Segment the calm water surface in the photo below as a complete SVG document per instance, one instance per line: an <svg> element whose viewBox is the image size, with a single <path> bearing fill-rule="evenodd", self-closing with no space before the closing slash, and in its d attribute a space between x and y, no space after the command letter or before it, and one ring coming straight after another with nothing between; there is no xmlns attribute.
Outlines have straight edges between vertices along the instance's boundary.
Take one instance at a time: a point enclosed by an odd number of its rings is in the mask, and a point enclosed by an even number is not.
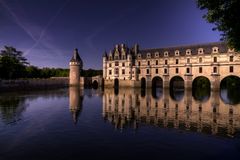
<svg viewBox="0 0 240 160"><path fill-rule="evenodd" d="M170 158L183 159L201 159L205 158L232 159L238 159L240 156L240 112L239 95L225 90L218 92L206 92L202 90L192 93L192 91L180 91L158 90L154 91L148 90L144 92L140 90L132 89L121 89L117 92L113 90L84 90L72 87L71 88L45 91L21 93L0 93L0 159L88 159L92 158L117 159L145 159L149 158L162 159Z"/></svg>

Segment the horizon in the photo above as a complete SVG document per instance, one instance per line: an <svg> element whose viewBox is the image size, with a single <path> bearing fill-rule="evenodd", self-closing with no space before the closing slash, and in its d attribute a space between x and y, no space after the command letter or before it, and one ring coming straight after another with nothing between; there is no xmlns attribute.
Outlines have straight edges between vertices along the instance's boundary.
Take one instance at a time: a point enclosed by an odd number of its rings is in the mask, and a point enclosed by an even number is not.
<svg viewBox="0 0 240 160"><path fill-rule="evenodd" d="M83 64L85 70L90 69L102 69L102 55L105 50L108 52L117 44L123 43L130 47L137 43L141 49L159 48L173 46L189 45L203 43L219 42L221 33L217 31L212 31L213 25L208 23L202 18L204 11L198 9L195 0L185 0L177 3L173 0L165 1L153 1L149 2L145 1L117 1L120 3L105 0L104 2L93 1L81 2L74 0L54 0L49 3L45 0L37 3L29 0L23 0L20 2L16 0L8 1L4 0L0 0L0 17L2 20L0 23L0 48L2 49L5 45L14 47L18 50L23 51L24 55L31 64L40 68L46 67L63 68L69 68L68 64L72 56L74 48L78 48Z"/></svg>

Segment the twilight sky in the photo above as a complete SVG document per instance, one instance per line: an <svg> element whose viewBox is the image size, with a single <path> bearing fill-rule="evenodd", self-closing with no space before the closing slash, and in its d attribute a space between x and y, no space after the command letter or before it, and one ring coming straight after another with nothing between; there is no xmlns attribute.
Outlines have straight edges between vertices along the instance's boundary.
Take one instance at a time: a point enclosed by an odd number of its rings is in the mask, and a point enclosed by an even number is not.
<svg viewBox="0 0 240 160"><path fill-rule="evenodd" d="M58 67L67 68L74 48L78 48L79 52L84 64L85 69L91 68L98 69L102 68L102 54L105 50L108 51L117 43L124 43L131 47L136 43L140 44L140 48L155 48L172 46L184 44L189 44L219 41L220 37L220 33L216 31L212 31L212 25L207 23L202 17L204 12L197 8L195 0L0 0L0 50L5 45L10 45L22 51L31 64L40 67Z"/></svg>

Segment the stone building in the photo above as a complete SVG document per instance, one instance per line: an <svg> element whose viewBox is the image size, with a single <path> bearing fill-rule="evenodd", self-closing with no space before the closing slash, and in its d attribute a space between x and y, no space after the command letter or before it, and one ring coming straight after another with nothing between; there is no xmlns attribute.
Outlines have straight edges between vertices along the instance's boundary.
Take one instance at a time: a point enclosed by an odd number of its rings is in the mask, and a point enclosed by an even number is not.
<svg viewBox="0 0 240 160"><path fill-rule="evenodd" d="M200 44L152 49L139 49L139 45L135 45L132 49L123 44L114 46L116 47L108 53L105 52L103 56L103 71L104 87L134 87L151 88L157 79L161 82L156 85L161 85L165 88L168 88L172 80L177 77L183 80L185 88L192 88L192 82L197 78L201 76L207 78L210 82L212 90L218 90L220 86L220 83L225 77L233 75L239 77L240 73L240 55L233 49L228 48L225 42L216 42L214 43Z"/></svg>
<svg viewBox="0 0 240 160"><path fill-rule="evenodd" d="M73 55L73 57L71 59L69 64L70 68L69 77L69 85L72 86L79 86L81 82L80 81L80 71L82 70L83 64L83 63L79 55L78 50L79 49L75 49Z"/></svg>

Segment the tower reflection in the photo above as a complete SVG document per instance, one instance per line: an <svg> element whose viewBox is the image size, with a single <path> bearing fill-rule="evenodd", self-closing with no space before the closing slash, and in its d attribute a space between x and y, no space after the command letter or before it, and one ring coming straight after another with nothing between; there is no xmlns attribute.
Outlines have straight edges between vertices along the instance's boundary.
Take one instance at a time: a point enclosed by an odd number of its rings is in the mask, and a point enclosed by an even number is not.
<svg viewBox="0 0 240 160"><path fill-rule="evenodd" d="M79 87L71 86L73 87L69 87L69 108L72 115L72 117L74 124L77 124L78 118L82 110L83 94L83 90Z"/></svg>
<svg viewBox="0 0 240 160"><path fill-rule="evenodd" d="M240 130L240 104L230 105L225 103L220 97L218 92L212 92L205 97L201 94L192 94L192 90L186 90L183 92L179 92L173 93L168 90L164 90L157 96L150 90L146 90L146 95L142 96L140 89L125 89L119 90L118 94L114 94L114 89L105 89L103 97L103 118L112 123L116 128L123 129L127 127L138 128L145 124L168 128L173 128L182 130L186 130L203 133L224 136L233 136ZM200 99L195 95L201 95Z"/></svg>

